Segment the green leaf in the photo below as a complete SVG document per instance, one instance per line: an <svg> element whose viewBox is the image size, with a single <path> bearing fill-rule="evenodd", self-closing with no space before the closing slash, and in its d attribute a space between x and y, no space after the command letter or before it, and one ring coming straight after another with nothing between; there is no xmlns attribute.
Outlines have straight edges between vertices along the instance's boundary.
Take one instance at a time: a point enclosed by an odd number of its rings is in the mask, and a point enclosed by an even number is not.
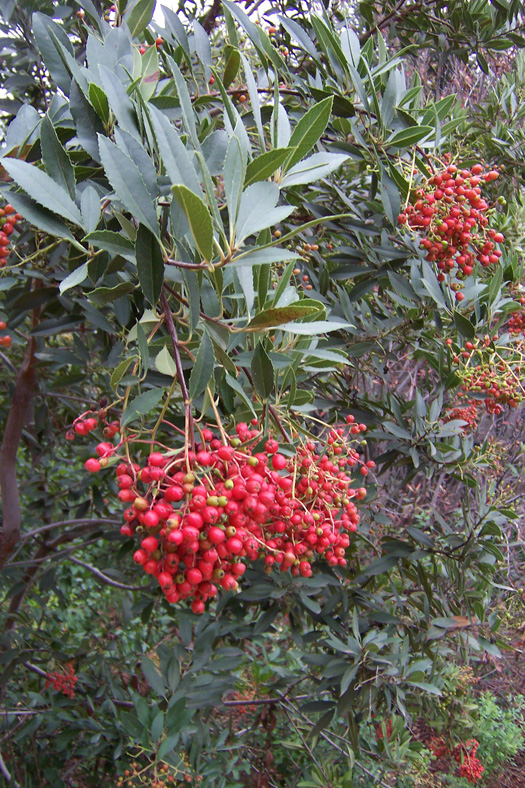
<svg viewBox="0 0 525 788"><path fill-rule="evenodd" d="M195 358L195 362L189 380L189 393L192 400L201 395L205 390L213 374L214 360L214 354L212 342L206 331L204 331L202 337L200 345Z"/></svg>
<svg viewBox="0 0 525 788"><path fill-rule="evenodd" d="M164 279L164 260L163 253L156 236L144 225L140 223L137 235L135 249L138 275L140 285L146 299L147 299L154 307L159 299Z"/></svg>
<svg viewBox="0 0 525 788"><path fill-rule="evenodd" d="M286 172L280 183L281 187L285 188L290 186L308 184L316 181L326 176L341 166L350 157L346 154L329 153L322 152L313 155L301 161Z"/></svg>
<svg viewBox="0 0 525 788"><path fill-rule="evenodd" d="M150 731L152 741L157 742L161 737L163 733L164 729L164 713L159 710L153 719Z"/></svg>
<svg viewBox="0 0 525 788"><path fill-rule="evenodd" d="M92 303L93 303L100 307L110 304L114 304L115 300L129 294L134 289L134 285L130 282L122 282L113 287L100 287L86 293Z"/></svg>
<svg viewBox="0 0 525 788"><path fill-rule="evenodd" d="M69 289L82 283L88 277L88 263L84 263L65 278L60 284L59 290L61 294Z"/></svg>
<svg viewBox="0 0 525 788"><path fill-rule="evenodd" d="M32 15L31 26L31 31L34 37L39 51L50 74L64 93L68 95L71 84L71 76L59 53L55 40L59 41L69 53L73 56L73 47L64 30L49 17L42 13L37 12Z"/></svg>
<svg viewBox="0 0 525 788"><path fill-rule="evenodd" d="M145 101L149 101L155 93L159 78L159 59L157 47L151 46L142 57L142 77L139 86L140 93Z"/></svg>
<svg viewBox="0 0 525 788"><path fill-rule="evenodd" d="M130 31L132 38L140 37L152 19L156 3L156 0L139 0L124 17Z"/></svg>
<svg viewBox="0 0 525 788"><path fill-rule="evenodd" d="M167 174L173 183L182 183L198 196L202 195L202 189L195 169L189 155L180 138L179 134L162 112L152 105L148 107L159 151Z"/></svg>
<svg viewBox="0 0 525 788"><path fill-rule="evenodd" d="M198 196L187 187L183 185L172 186L172 191L174 195L187 217L193 237L199 252L205 261L209 263L212 260L214 240L212 218L206 204L202 198Z"/></svg>
<svg viewBox="0 0 525 788"><path fill-rule="evenodd" d="M81 210L85 229L89 232L94 231L100 219L101 209L100 199L98 193L94 187L89 184L82 193L81 198Z"/></svg>
<svg viewBox="0 0 525 788"><path fill-rule="evenodd" d="M103 90L99 86L94 83L90 83L88 91L89 99L90 102L97 114L104 124L107 124L109 120L109 105L107 97Z"/></svg>
<svg viewBox="0 0 525 788"><path fill-rule="evenodd" d="M164 678L155 664L150 658L145 655L141 656L141 667L145 678L152 689L159 694L164 695L166 690L166 686Z"/></svg>
<svg viewBox="0 0 525 788"><path fill-rule="evenodd" d="M253 406L253 404L250 397L247 395L242 386L237 379L230 375L229 373L225 372L225 380L228 386L235 391L255 417L256 416Z"/></svg>
<svg viewBox="0 0 525 788"><path fill-rule="evenodd" d="M73 201L75 197L76 187L74 169L69 156L58 138L57 134L48 114L46 114L42 121L40 128L40 135L42 156L47 174L57 183L65 189Z"/></svg>
<svg viewBox="0 0 525 788"><path fill-rule="evenodd" d="M265 229L284 221L294 210L294 206L276 207L279 197L279 189L276 184L266 181L251 184L243 193L237 219L236 236L236 244L240 245L244 239Z"/></svg>
<svg viewBox="0 0 525 788"><path fill-rule="evenodd" d="M113 255L120 255L127 259L133 260L135 257L135 248L132 242L125 236L117 232L106 230L100 230L87 234L83 240L84 241L98 248L103 249Z"/></svg>
<svg viewBox="0 0 525 788"><path fill-rule="evenodd" d="M146 186L138 169L130 157L107 138L98 134L100 156L109 181L117 196L129 212L142 224L148 227L152 233L157 234L159 230L158 226L156 209Z"/></svg>
<svg viewBox="0 0 525 788"><path fill-rule="evenodd" d="M25 217L32 225L54 237L67 239L72 243L80 250L87 252L74 238L69 229L63 222L50 211L40 205L29 197L21 193L10 192L9 197L11 203L19 213Z"/></svg>
<svg viewBox="0 0 525 788"><path fill-rule="evenodd" d="M112 387L115 391L118 384L127 371L131 363L137 358L135 356L133 357L126 358L121 361L114 370L112 374L110 379L110 383Z"/></svg>
<svg viewBox="0 0 525 788"><path fill-rule="evenodd" d="M290 156L285 165L286 170L290 169L293 165L300 161L313 147L318 141L328 125L333 102L333 97L329 97L315 105L300 119L295 128L290 139L289 147L296 149Z"/></svg>
<svg viewBox="0 0 525 788"><path fill-rule="evenodd" d="M157 758L160 762L170 751L171 753L178 743L180 737L179 733L168 737L163 741L159 747L157 754Z"/></svg>
<svg viewBox="0 0 525 788"><path fill-rule="evenodd" d="M9 174L28 195L41 205L62 217L81 227L83 226L81 213L65 189L54 181L51 177L37 167L22 160L10 158L2 158L2 164Z"/></svg>
<svg viewBox="0 0 525 788"><path fill-rule="evenodd" d="M149 348L146 334L143 327L139 321L137 321L136 326L137 339L139 348L139 353L143 371L147 371L149 366Z"/></svg>
<svg viewBox="0 0 525 788"><path fill-rule="evenodd" d="M274 371L272 363L261 341L259 341L254 351L251 366L251 373L254 387L256 392L266 401L274 389Z"/></svg>
<svg viewBox="0 0 525 788"><path fill-rule="evenodd" d="M311 316L320 312L324 311L324 305L319 302L311 301L308 303L297 302L288 306L282 307L271 308L264 310L255 316L251 322L245 327L244 331L259 331L274 327L281 326L295 320L302 318Z"/></svg>
<svg viewBox="0 0 525 788"><path fill-rule="evenodd" d="M457 329L460 334L467 339L471 340L475 338L476 331L475 328L469 319L457 311L454 311L454 322Z"/></svg>
<svg viewBox="0 0 525 788"><path fill-rule="evenodd" d="M228 88L235 79L237 75L241 62L241 58L239 50L235 48L231 49L231 50L225 65L222 81L225 88Z"/></svg>
<svg viewBox="0 0 525 788"><path fill-rule="evenodd" d="M166 345L155 358L155 364L156 368L160 373L174 378L176 376L177 372L175 363Z"/></svg>
<svg viewBox="0 0 525 788"><path fill-rule="evenodd" d="M414 126L394 133L391 137L386 140L385 144L394 147L409 147L416 144L436 130L431 126Z"/></svg>
<svg viewBox="0 0 525 788"><path fill-rule="evenodd" d="M268 179L284 162L291 152L290 147L278 148L265 152L250 162L247 167L244 188L255 182Z"/></svg>
<svg viewBox="0 0 525 788"><path fill-rule="evenodd" d="M139 416L148 414L157 406L164 396L164 388L156 388L147 391L133 399L127 406L121 419L121 425L125 426Z"/></svg>

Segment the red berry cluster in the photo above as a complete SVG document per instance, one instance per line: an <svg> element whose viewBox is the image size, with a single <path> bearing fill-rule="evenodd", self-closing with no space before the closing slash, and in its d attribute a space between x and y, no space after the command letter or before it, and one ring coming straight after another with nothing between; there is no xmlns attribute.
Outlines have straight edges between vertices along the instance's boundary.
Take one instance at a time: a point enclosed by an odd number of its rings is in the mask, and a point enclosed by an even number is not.
<svg viewBox="0 0 525 788"><path fill-rule="evenodd" d="M479 745L478 740L471 739L466 742L460 744L455 747L452 753L459 766L458 775L464 777L471 783L476 782L480 780L484 771L484 767L476 755Z"/></svg>
<svg viewBox="0 0 525 788"><path fill-rule="evenodd" d="M480 780L484 771L484 767L479 760L476 755L479 745L479 741L472 739L460 743L452 748L447 742L444 737L435 737L430 740L429 747L437 759L452 756L459 766L457 774L472 783Z"/></svg>
<svg viewBox="0 0 525 788"><path fill-rule="evenodd" d="M456 278L461 280L472 273L477 260L485 267L498 263L502 253L495 246L504 240L503 235L488 227L488 203L481 197L481 185L495 180L499 174L495 171L483 172L482 164L476 164L469 170L459 170L453 163L436 173L415 191L415 199L398 218L400 224L408 223L411 228L427 233L419 246L427 251L426 260L437 263L439 281L444 281L447 274L457 267ZM462 300L464 294L456 293L456 300ZM458 290L460 284L453 284L451 289Z"/></svg>
<svg viewBox="0 0 525 788"><path fill-rule="evenodd" d="M376 743L384 738L383 728L383 724L381 723L376 726L375 733ZM389 742L393 731L393 725L391 720L387 720L385 724L386 732L386 737Z"/></svg>
<svg viewBox="0 0 525 788"><path fill-rule="evenodd" d="M294 456L281 455L276 439L265 440L264 451L255 451L262 438L261 432L243 423L236 425L236 436L219 438L208 428L201 430L202 442L192 451L154 451L143 464L122 462L116 468L119 500L129 505L121 531L124 536L140 536L140 545L132 559L148 574L155 575L169 603L192 598L191 610L195 613L203 613L206 601L217 594L218 589L235 590L247 567L245 561L264 560L268 572L274 566L295 576L311 577L314 557L323 556L331 566L345 566L349 535L357 529L359 515L353 501L362 499L366 493L364 487L354 488L348 471L359 466L363 476L376 465L371 461L365 463L348 443L351 435L360 435L367 426L353 423L353 417L348 417L346 427L330 428L324 454L313 440L301 445ZM99 444L96 453L105 458L116 450L112 444ZM86 470L94 472L100 469L102 461L92 458L86 462Z"/></svg>
<svg viewBox="0 0 525 788"><path fill-rule="evenodd" d="M7 335L0 337L0 346L2 347L9 348L12 343L12 336ZM7 323L4 321L0 321L0 331L4 331L7 327Z"/></svg>
<svg viewBox="0 0 525 788"><path fill-rule="evenodd" d="M74 698L74 688L78 678L73 667L70 663L64 671L55 671L47 673L47 679L45 684L45 688L53 686L55 690L61 692L65 695L71 698Z"/></svg>
<svg viewBox="0 0 525 788"><path fill-rule="evenodd" d="M102 409L95 415L88 415L93 412L90 411L77 417L73 423L73 427L66 432L66 440L74 440L75 436L85 436L98 427L100 423L104 424L103 431L104 438L112 439L120 430L120 422L116 420L110 422L106 420L106 411ZM114 452L115 448L112 444L99 444L106 445L106 451L102 454L98 456L108 456ZM100 466L94 470L98 471Z"/></svg>
<svg viewBox="0 0 525 788"><path fill-rule="evenodd" d="M10 241L9 236L13 233L15 222L22 220L22 216L16 212L12 205L6 204L3 209L0 209L0 267L5 265L10 252L9 247Z"/></svg>
<svg viewBox="0 0 525 788"><path fill-rule="evenodd" d="M507 358L503 357L499 351L509 353L509 347L496 348L494 344L497 340L497 335L491 338L487 335L483 340L479 339L474 342L467 341L463 347L452 358L453 363L460 365L456 374L463 380L459 397L478 395L483 395L485 406L488 413L498 415L502 413L505 405L514 408L524 399L525 394L521 381L523 374L524 359L521 354L511 349L511 355ZM473 403L469 400L469 405Z"/></svg>
<svg viewBox="0 0 525 788"><path fill-rule="evenodd" d="M454 420L462 420L468 423L466 425L463 429L464 435L470 430L474 431L476 429L478 420L478 411L474 400L469 400L468 405L459 407L454 407L446 413L442 420L445 423Z"/></svg>
<svg viewBox="0 0 525 788"><path fill-rule="evenodd" d="M525 337L525 312L520 311L511 313L507 326L507 329L510 334L516 335L523 334Z"/></svg>

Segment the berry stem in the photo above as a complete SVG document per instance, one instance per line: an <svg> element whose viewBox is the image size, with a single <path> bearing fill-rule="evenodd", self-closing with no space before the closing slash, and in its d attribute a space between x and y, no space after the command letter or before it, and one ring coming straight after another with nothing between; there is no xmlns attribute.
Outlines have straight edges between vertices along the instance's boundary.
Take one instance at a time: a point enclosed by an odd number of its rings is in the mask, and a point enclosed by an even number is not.
<svg viewBox="0 0 525 788"><path fill-rule="evenodd" d="M192 452L195 448L193 416L191 410L191 402L183 371L177 334L165 290L162 290L161 298L166 324L172 343L174 353L174 357L177 373L177 377L180 385L185 407L185 423L186 445L186 452L190 443Z"/></svg>

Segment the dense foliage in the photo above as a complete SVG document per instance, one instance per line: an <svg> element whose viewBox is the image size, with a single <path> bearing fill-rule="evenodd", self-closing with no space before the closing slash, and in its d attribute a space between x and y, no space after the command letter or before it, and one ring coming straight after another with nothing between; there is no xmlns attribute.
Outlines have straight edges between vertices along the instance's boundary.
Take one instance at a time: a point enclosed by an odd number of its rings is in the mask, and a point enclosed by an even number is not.
<svg viewBox="0 0 525 788"><path fill-rule="evenodd" d="M518 577L520 553L510 550L518 529L524 386L523 202L518 193L525 176L523 117L523 6L515 0L381 3L183 3L153 20L155 0L103 3L1 1L2 126L0 237L0 410L4 427L0 454L2 595L0 771L8 785L97 786L107 774L117 785L274 786L463 786L488 779L520 747L520 697L506 708L476 690L474 667L499 657L500 609Z"/></svg>

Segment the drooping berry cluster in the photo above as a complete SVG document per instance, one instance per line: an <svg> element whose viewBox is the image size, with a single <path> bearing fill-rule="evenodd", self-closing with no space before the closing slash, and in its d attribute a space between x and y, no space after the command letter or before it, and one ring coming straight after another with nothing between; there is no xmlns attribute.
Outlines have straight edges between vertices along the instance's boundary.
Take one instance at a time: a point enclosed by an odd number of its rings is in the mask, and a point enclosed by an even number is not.
<svg viewBox="0 0 525 788"><path fill-rule="evenodd" d="M74 688L79 677L75 673L73 666L70 663L64 671L58 671L48 672L45 685L45 688L52 686L56 690L71 698L75 696Z"/></svg>
<svg viewBox="0 0 525 788"><path fill-rule="evenodd" d="M498 263L502 253L496 246L504 241L503 235L488 227L489 204L482 198L481 185L495 180L499 174L495 171L483 172L482 164L476 164L469 170L460 170L452 163L437 172L415 191L413 204L408 204L404 212L399 215L398 220L401 224L407 223L412 228L425 234L419 246L427 251L426 260L435 262L439 270L438 279L442 282L456 267L456 278L461 280L472 273L477 260L484 267ZM459 282L450 286L455 290L459 290ZM462 300L464 294L456 293L457 300Z"/></svg>
<svg viewBox="0 0 525 788"><path fill-rule="evenodd" d="M392 735L393 729L393 725L391 719L387 719L383 727L383 723L376 725L375 730L375 734L376 742L378 742L384 738L384 728L386 731L386 737L389 742Z"/></svg>
<svg viewBox="0 0 525 788"><path fill-rule="evenodd" d="M2 347L9 348L12 343L12 338L10 335L0 336L0 346ZM4 321L0 321L0 331L5 331L7 327L7 323Z"/></svg>
<svg viewBox="0 0 525 788"><path fill-rule="evenodd" d="M0 267L5 265L10 252L9 246L10 242L9 236L13 233L15 223L24 219L21 215L16 212L12 205L6 204L2 210L0 207Z"/></svg>
<svg viewBox="0 0 525 788"><path fill-rule="evenodd" d="M236 425L236 436L219 438L209 429L202 430L202 441L194 451L154 451L144 463L120 462L116 469L119 499L129 505L121 531L124 536L140 536L140 545L132 559L148 574L155 576L169 602L191 599L193 612L202 614L207 600L216 596L218 589L235 590L247 567L245 562L263 558L268 572L274 566L295 576L311 576L313 559L322 555L331 566L345 566L349 535L357 529L359 515L353 500L365 497L366 489L353 487L349 471L359 466L363 476L376 465L371 461L363 462L356 450L349 445L350 438L361 434L367 428L348 417L348 427L331 428L322 452L319 444L309 440L290 457L280 453L277 441L269 438L264 444L264 451L254 451L254 444L261 441L261 432L243 423ZM104 443L97 446L97 455L105 459L116 451L112 444ZM94 473L101 468L101 461L91 457L86 463L86 469Z"/></svg>
<svg viewBox="0 0 525 788"><path fill-rule="evenodd" d="M453 363L458 365L456 373L462 382L459 397L469 397L469 405L472 398L483 398L487 412L496 415L501 415L505 404L514 409L525 398L525 392L521 382L523 375L525 360L519 349L507 346L496 346L497 336L491 338L487 335L483 339L479 339L474 342L468 341L452 358Z"/></svg>

